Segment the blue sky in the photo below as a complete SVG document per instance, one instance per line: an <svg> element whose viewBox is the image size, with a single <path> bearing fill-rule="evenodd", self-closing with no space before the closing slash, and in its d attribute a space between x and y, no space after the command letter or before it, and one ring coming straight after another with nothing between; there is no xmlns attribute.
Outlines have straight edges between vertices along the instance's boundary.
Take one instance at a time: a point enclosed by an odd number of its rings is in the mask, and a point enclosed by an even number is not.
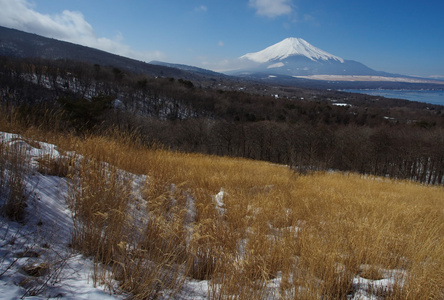
<svg viewBox="0 0 444 300"><path fill-rule="evenodd" d="M355 60L377 70L408 75L429 76L444 76L444 1L376 0L371 1L351 0L164 0L0 0L0 25L85 45L146 61L156 60L193 65L215 70L230 69L235 59L249 52L257 52L288 37L301 37L316 47L342 58Z"/></svg>

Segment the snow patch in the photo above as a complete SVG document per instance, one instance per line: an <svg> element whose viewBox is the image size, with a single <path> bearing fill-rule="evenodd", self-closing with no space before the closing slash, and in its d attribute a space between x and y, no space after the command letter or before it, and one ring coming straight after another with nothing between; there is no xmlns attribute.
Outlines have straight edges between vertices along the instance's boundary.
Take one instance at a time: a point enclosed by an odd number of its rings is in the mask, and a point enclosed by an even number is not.
<svg viewBox="0 0 444 300"><path fill-rule="evenodd" d="M226 210L224 200L225 193L223 189L221 188L220 192L214 196L214 200L216 205L216 209L221 216L225 214L226 212Z"/></svg>
<svg viewBox="0 0 444 300"><path fill-rule="evenodd" d="M268 66L267 69L276 68L282 67L286 65L285 64L281 62L277 63L276 63Z"/></svg>

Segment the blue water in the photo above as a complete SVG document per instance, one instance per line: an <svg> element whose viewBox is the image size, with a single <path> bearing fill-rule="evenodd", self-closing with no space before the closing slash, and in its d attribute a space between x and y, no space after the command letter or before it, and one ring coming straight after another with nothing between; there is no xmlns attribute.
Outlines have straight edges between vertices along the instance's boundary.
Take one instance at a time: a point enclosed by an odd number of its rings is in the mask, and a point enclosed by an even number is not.
<svg viewBox="0 0 444 300"><path fill-rule="evenodd" d="M362 89L358 90L342 90L348 92L366 94L376 96L382 96L388 98L392 98L403 99L433 104L440 105L444 105L444 90L394 90L372 89Z"/></svg>

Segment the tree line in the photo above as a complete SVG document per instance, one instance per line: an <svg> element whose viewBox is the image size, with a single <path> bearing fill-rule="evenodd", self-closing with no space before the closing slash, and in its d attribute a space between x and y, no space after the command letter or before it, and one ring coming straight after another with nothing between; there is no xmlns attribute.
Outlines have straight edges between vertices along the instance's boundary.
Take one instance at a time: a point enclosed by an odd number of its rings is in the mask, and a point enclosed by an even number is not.
<svg viewBox="0 0 444 300"><path fill-rule="evenodd" d="M289 165L296 170L303 172L314 170L338 170L416 180L430 184L444 184L444 122L443 107L404 101L387 100L370 96L329 91L283 88L279 96L236 89L202 88L199 83L179 78L150 77L142 74L131 73L117 68L63 60L19 59L0 57L1 102L3 107L12 106L18 107L24 119L31 123L45 122L53 125L56 119L58 126L64 130L104 130L111 127L116 127L123 131L138 131L144 144L160 144L173 150L242 157ZM55 114L47 114L48 109Z"/></svg>

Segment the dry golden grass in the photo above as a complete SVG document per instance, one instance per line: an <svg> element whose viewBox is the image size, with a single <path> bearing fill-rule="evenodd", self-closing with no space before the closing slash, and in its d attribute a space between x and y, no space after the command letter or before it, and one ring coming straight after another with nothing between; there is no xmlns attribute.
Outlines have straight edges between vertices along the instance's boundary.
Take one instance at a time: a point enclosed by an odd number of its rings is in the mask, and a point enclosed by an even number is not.
<svg viewBox="0 0 444 300"><path fill-rule="evenodd" d="M45 175L64 177L68 175L70 170L73 166L73 158L69 156L55 156L51 154L45 154L37 160L38 164L37 171Z"/></svg>
<svg viewBox="0 0 444 300"><path fill-rule="evenodd" d="M46 133L46 138L63 149L73 151L84 156L71 176L72 182L70 196L77 226L74 237L75 247L111 267L122 288L133 293L137 299L156 298L163 291L177 291L187 276L198 279L210 279L209 299L342 299L354 292L353 278L358 277L375 280L392 276L397 280L392 288L385 290L375 289L374 293L389 299L442 299L444 295L444 191L442 186L423 186L417 183L350 174L320 172L304 176L296 174L285 167L257 161L172 152L157 148L146 149L135 143L136 137L129 137L115 132L106 136L87 136L82 139L71 136ZM146 219L143 227L136 227L129 208L132 202L131 179L121 175L120 170L148 176L143 196L146 206ZM214 197L223 189L223 207ZM270 282L279 282L273 287Z"/></svg>
<svg viewBox="0 0 444 300"><path fill-rule="evenodd" d="M239 291L238 299L248 294L250 298L271 278L281 271L283 277L290 278L293 291L292 297L301 298L342 298L353 292L352 279L360 274L375 279L380 275L374 270L402 270L405 275L399 279L400 288L387 293L388 297L398 299L421 297L438 298L442 296L443 268L443 187L425 187L416 183L361 176L353 174L319 173L309 176L297 176L286 168L253 161L166 152L161 150L149 152L146 157L147 171L151 178L160 177L162 182L180 184L183 190L193 196L196 208L192 239L187 252L193 259L193 270L191 274L196 278L214 278L217 287L212 290L211 297L215 299L223 295L232 297L230 290ZM224 203L225 212L224 216L219 216L213 199L222 187L225 191ZM370 265L374 267L373 274L362 274L361 265ZM263 299L266 292L262 288L263 294L257 295L256 299ZM222 289L217 281L223 281Z"/></svg>
<svg viewBox="0 0 444 300"><path fill-rule="evenodd" d="M29 161L29 156L26 151L27 144L20 140L15 140L12 145L0 140L0 213L2 213L10 219L16 221L24 221L25 215L25 209L31 193L27 192L25 178L30 174Z"/></svg>

